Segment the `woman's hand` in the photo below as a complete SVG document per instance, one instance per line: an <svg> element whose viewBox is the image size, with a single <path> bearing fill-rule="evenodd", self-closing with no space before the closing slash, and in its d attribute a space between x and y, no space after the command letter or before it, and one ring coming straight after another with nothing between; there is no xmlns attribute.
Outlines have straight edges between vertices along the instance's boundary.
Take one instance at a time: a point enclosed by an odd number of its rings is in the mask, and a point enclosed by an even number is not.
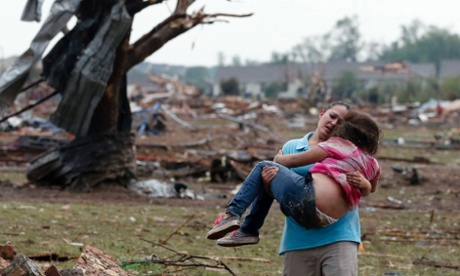
<svg viewBox="0 0 460 276"><path fill-rule="evenodd" d="M279 160L282 155L283 157L283 153L281 149L280 149L276 155L274 157L273 161L277 163L279 163L280 160ZM278 158L278 162L277 160Z"/></svg>
<svg viewBox="0 0 460 276"><path fill-rule="evenodd" d="M265 166L263 169L261 174L264 186L267 189L265 190L270 190L270 186L271 182L276 176L278 171L278 167L274 166Z"/></svg>
<svg viewBox="0 0 460 276"><path fill-rule="evenodd" d="M361 190L362 196L367 196L371 193L372 187L371 183L359 172L351 172L353 173L348 173L346 174L347 180L348 183L353 186Z"/></svg>

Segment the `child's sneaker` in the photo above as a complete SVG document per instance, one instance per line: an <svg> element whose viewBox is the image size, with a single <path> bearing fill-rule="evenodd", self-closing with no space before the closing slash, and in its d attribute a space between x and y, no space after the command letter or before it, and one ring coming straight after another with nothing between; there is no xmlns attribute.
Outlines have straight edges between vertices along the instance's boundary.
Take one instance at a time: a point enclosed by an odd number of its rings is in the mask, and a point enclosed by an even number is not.
<svg viewBox="0 0 460 276"><path fill-rule="evenodd" d="M207 239L215 240L219 239L223 237L228 233L238 229L240 228L240 223L239 219L235 216L232 215L228 217L224 218L224 216L223 215L216 219L214 226L207 234Z"/></svg>
<svg viewBox="0 0 460 276"><path fill-rule="evenodd" d="M259 237L251 235L242 231L240 229L235 231L230 235L225 237L217 240L217 244L224 247L236 247L245 245L258 244L259 240Z"/></svg>

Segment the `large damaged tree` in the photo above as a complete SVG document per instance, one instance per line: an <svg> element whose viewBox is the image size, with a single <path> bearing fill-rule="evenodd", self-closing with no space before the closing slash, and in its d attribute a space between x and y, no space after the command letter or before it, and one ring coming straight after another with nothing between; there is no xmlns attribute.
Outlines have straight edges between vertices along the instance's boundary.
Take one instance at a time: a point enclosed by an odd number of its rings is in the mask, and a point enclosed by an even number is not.
<svg viewBox="0 0 460 276"><path fill-rule="evenodd" d="M85 191L101 183L114 181L123 185L135 178L135 161L134 138L131 132L131 114L127 94L127 72L133 67L155 52L172 39L200 24L211 24L218 18L227 16L242 17L251 15L217 14L206 14L203 8L192 13L187 11L194 0L178 0L174 10L170 15L134 43L130 44L130 34L134 17L146 8L164 1L157 0L55 0L49 16L25 53L21 55L13 66L6 71L0 80L0 105L7 106L13 104L16 97L22 90L34 65L41 60L43 65L42 79L60 95L61 99L56 110L51 116L51 122L76 136L70 143L50 150L34 158L29 168L28 177L32 182L48 185L57 185ZM42 0L28 0L22 20L40 20ZM44 58L42 56L51 39L62 30L65 34ZM77 22L71 30L67 30L66 25L73 16L77 16Z"/></svg>

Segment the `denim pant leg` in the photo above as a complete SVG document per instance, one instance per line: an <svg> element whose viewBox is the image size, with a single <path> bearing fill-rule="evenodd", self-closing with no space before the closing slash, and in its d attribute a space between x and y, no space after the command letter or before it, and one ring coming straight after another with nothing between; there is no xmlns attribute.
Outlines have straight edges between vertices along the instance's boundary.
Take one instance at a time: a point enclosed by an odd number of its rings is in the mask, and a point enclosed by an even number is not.
<svg viewBox="0 0 460 276"><path fill-rule="evenodd" d="M316 196L310 173L305 177L301 176L287 168L278 164L275 164L279 169L278 173L271 183L271 190L273 195L280 205L280 208L284 215L291 217L299 224L307 228L316 228L321 227L316 212Z"/></svg>
<svg viewBox="0 0 460 276"><path fill-rule="evenodd" d="M258 163L247 177L243 183L241 188L234 197L228 205L227 212L232 214L238 217L241 217L249 206L255 201L258 196L265 192L262 180L261 174L266 161L263 161ZM263 221L268 212L267 210L266 214L259 214L264 217L254 218L257 220L261 219L263 225ZM259 222L255 223L259 225Z"/></svg>
<svg viewBox="0 0 460 276"><path fill-rule="evenodd" d="M258 196L252 204L249 214L245 218L240 228L244 232L254 236L259 236L259 229L263 226L265 217L266 217L272 205L274 198L270 195L264 189L262 193Z"/></svg>

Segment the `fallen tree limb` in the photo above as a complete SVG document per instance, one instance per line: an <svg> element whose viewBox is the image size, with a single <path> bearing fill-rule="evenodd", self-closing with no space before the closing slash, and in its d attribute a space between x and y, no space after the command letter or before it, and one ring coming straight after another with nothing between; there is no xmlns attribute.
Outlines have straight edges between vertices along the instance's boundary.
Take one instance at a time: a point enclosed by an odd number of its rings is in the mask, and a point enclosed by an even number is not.
<svg viewBox="0 0 460 276"><path fill-rule="evenodd" d="M268 259L258 258L254 258L236 257L221 257L221 259L236 261L250 261L257 262L268 263L272 262L272 261Z"/></svg>
<svg viewBox="0 0 460 276"><path fill-rule="evenodd" d="M189 218L183 223L172 232L167 238L162 241L161 242L162 245L166 244L168 240L182 228L192 220L195 216L196 215L191 215L193 216L189 216L191 217Z"/></svg>
<svg viewBox="0 0 460 276"><path fill-rule="evenodd" d="M232 275L236 276L237 274L226 264L219 258L210 257L195 255L184 254L161 244L155 243L141 238L141 240L160 247L175 253L178 258L176 259L170 259L150 258L152 263L162 264L166 266L192 267L201 267L219 269L225 269ZM207 260L212 261L218 263L214 265L207 263L200 262L195 259Z"/></svg>

